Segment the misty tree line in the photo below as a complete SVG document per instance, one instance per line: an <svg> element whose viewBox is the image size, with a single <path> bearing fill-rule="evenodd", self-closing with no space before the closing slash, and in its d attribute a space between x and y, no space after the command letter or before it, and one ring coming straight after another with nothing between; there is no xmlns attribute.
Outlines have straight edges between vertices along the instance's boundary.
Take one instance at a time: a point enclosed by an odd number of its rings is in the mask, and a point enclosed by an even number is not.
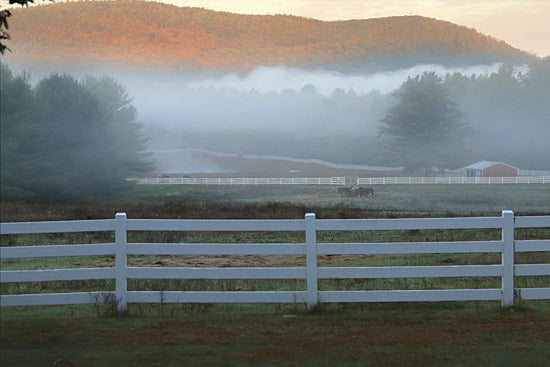
<svg viewBox="0 0 550 367"><path fill-rule="evenodd" d="M459 73L447 75L432 83L434 97L442 95L462 113L461 123L467 125L460 127L446 137L456 137L455 142L441 140L439 152L421 145L415 150L404 150L404 144L391 134L380 135L384 130L382 121L390 109L398 105L403 91L411 82L405 83L395 93L388 95L374 91L365 95L339 89L327 97L310 85L300 91L288 90L263 94L256 91L244 92L233 89L178 91L180 110L168 111L172 118L158 111L146 128L152 139L151 146L158 149L175 148L201 148L232 153L278 155L320 159L347 164L368 164L394 166L435 166L447 168L458 168L479 160L501 161L526 169L550 169L550 146L547 142L550 132L550 105L548 101L550 94L550 57L533 64L525 74L518 74L512 66L502 66L498 72L488 75L466 76ZM415 142L418 133L410 130L410 138L403 141ZM428 92L430 76L422 84ZM432 106L435 101L418 105ZM423 114L430 111L420 111L420 121Z"/></svg>
<svg viewBox="0 0 550 367"><path fill-rule="evenodd" d="M146 140L141 133L142 125L136 122L137 112L124 88L109 77L98 78L88 77L80 81L69 75L53 74L39 81L35 87L30 86L28 75L14 75L8 67L1 63L1 194L3 200L13 199L68 200L74 201L87 200L116 193L128 187L126 178L140 172L147 172L153 167L146 157Z"/></svg>
<svg viewBox="0 0 550 367"><path fill-rule="evenodd" d="M550 169L550 145L548 141L550 134L550 58L545 58L530 66L529 71L524 74L518 72L511 66L502 66L496 74L470 77L459 74L448 75L441 80L438 87L432 87L430 82L424 83L422 92L414 92L417 101L431 88L435 88L428 102L424 104L423 123L426 129L429 125L429 114L433 106L443 105L435 101L442 95L447 95L447 112L440 121L446 120L453 131L447 131L452 139L439 139L440 145L434 141L429 149L421 144L408 157L423 158L424 164L432 164L440 167L455 168L480 160L502 161L526 169ZM395 139L399 148L392 153L399 153L405 146L423 141L418 134L418 129L414 129L410 139L406 141ZM410 80L391 96L399 103L409 108L414 104L403 99L403 94ZM414 162L408 162L404 155L397 159L405 165L414 166ZM441 127L434 129L432 124L430 136L432 140Z"/></svg>
<svg viewBox="0 0 550 367"><path fill-rule="evenodd" d="M307 85L300 91L286 89L281 92L261 93L255 90L248 93L232 89L179 90L171 94L178 101L169 101L166 109L159 108L146 117L147 123L145 127L146 134L151 137L151 147L156 149L201 148L230 153L275 155L322 159L339 163L355 163L366 162L366 157L376 157L377 147L385 138L378 139L375 124L383 117L389 101L378 92L373 92L367 95L359 95L351 91L336 90L329 98L319 94L312 85ZM179 108L170 109L171 105ZM377 158L367 161L374 162Z"/></svg>
<svg viewBox="0 0 550 367"><path fill-rule="evenodd" d="M110 77L85 77L81 81L70 75L51 74L32 86L27 75L14 75L6 65L1 65L1 199L87 200L119 192L129 187L126 178L154 168L145 152L147 148L203 148L231 153L280 155L323 159L338 163L404 166L410 171L435 167L457 168L480 159L502 161L527 169L550 169L548 138L550 134L550 57L535 63L525 75L518 75L512 67L504 66L495 74L472 77L455 74L440 78L433 72L410 78L390 96L374 92L360 96L352 91L335 90L329 97L319 94L311 84L299 92L288 90L278 93L240 92L235 90L193 91L195 96L203 93L209 104L196 110L167 111L178 119L174 125L164 124L150 122L144 128L137 120L137 112L125 88ZM232 127L228 120L245 116L250 119L248 129ZM179 93L176 97L196 103L191 94ZM209 118L217 121L215 126L207 127Z"/></svg>
<svg viewBox="0 0 550 367"><path fill-rule="evenodd" d="M502 66L499 72L486 77L469 78L458 75L450 75L443 81L451 92L451 97L456 101L467 116L474 133L469 140L470 149L481 159L503 161L527 169L550 169L550 145L548 141L550 133L550 57L547 57L530 66L530 70L524 74L517 75L512 66Z"/></svg>

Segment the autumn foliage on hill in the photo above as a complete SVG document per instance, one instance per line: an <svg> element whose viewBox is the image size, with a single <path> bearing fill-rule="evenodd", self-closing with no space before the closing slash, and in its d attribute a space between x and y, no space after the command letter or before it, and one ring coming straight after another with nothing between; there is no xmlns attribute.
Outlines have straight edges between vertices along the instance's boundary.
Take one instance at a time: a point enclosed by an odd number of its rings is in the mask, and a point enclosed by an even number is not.
<svg viewBox="0 0 550 367"><path fill-rule="evenodd" d="M396 59L424 62L450 60L459 56L480 58L484 61L523 60L531 57L503 42L483 35L472 29L429 18L409 16L375 19L328 22L286 15L265 16L245 15L211 11L200 8L182 8L170 5L143 1L82 1L82 2L50 4L14 10L10 23L11 40L9 46L13 51L9 57L19 60L56 63L77 62L169 67L173 69L235 70L247 71L259 65L284 65L298 67L360 68L367 64L385 65Z"/></svg>

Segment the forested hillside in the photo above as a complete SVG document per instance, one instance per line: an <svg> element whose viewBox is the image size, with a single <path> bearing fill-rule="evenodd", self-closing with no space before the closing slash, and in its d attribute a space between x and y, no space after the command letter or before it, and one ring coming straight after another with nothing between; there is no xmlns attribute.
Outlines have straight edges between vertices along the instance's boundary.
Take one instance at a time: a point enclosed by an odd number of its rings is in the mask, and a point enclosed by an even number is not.
<svg viewBox="0 0 550 367"><path fill-rule="evenodd" d="M13 51L6 59L26 63L36 62L52 64L74 62L93 64L100 62L110 66L126 64L150 68L155 66L175 70L201 69L206 70L231 70L248 71L259 65L283 65L297 67L319 67L357 71L404 67L420 63L463 64L502 62L521 63L531 61L534 57L472 29L439 20L417 16L409 16L375 19L327 22L286 15L264 16L242 15L195 8L182 8L164 4L140 1L84 1L72 3L61 3L14 9L10 22L11 40L8 45Z"/></svg>

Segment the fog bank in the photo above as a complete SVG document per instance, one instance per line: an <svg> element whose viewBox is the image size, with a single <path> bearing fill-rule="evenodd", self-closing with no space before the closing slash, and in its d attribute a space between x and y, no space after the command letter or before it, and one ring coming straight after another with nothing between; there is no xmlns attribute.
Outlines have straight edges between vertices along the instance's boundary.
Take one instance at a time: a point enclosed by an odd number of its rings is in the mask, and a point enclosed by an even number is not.
<svg viewBox="0 0 550 367"><path fill-rule="evenodd" d="M317 92L324 96L330 96L335 90L340 89L348 92L352 91L359 95L364 95L374 91L386 94L390 93L399 87L409 77L428 72L435 72L442 77L448 74L459 73L467 77L488 75L498 72L501 63L496 63L489 65L479 65L460 68L448 68L440 65L432 64L417 65L411 68L393 71L388 71L362 75L350 75L335 71L317 70L307 70L283 67L259 67L243 77L236 74L231 74L199 81L194 81L187 84L188 88L195 90L207 88L220 89L230 88L245 92L256 91L263 93L279 93L285 90L293 90L298 92L307 85L313 86Z"/></svg>

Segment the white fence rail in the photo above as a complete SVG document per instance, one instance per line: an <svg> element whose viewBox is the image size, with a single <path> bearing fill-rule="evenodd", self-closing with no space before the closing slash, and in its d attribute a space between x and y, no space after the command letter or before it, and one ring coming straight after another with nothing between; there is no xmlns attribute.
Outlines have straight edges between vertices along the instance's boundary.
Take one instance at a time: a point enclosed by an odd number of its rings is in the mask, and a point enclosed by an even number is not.
<svg viewBox="0 0 550 367"><path fill-rule="evenodd" d="M179 185L183 184L198 185L345 185L345 177L332 177L324 178L298 177L276 178L236 178L194 177L184 178L186 177L154 177L150 178L130 178L127 180L136 182L137 184L158 185Z"/></svg>
<svg viewBox="0 0 550 367"><path fill-rule="evenodd" d="M525 170L519 169L518 171L518 175L521 176L543 176L550 177L550 171L536 170Z"/></svg>
<svg viewBox="0 0 550 367"><path fill-rule="evenodd" d="M550 184L550 176L519 176L515 177L388 177L366 178L358 178L358 185L364 185L409 184L483 184Z"/></svg>
<svg viewBox="0 0 550 367"><path fill-rule="evenodd" d="M1 283L35 282L61 280L115 279L115 289L103 292L78 292L47 294L0 295L0 306L47 305L116 302L119 312L125 311L128 302L233 303L306 303L310 309L319 303L352 302L446 301L497 300L504 306L511 306L515 299L550 299L550 288L514 288L514 277L550 276L550 264L514 264L515 252L550 251L550 239L528 240L514 240L514 228L550 228L550 216L515 217L512 211L503 211L500 217L429 218L413 219L317 219L313 213L306 214L304 219L286 220L157 220L127 219L125 214L119 212L114 220L101 220L54 222L1 223L1 234L115 231L115 243L44 246L0 247L0 259L97 255L115 255L115 266L108 268L89 268L34 270L1 270ZM502 230L501 240L488 241L418 242L396 243L317 243L317 231L350 231L440 229L473 229L494 228ZM502 262L490 265L350 267L322 267L318 265L318 255L364 255L450 253L480 253L501 253ZM205 268L185 267L132 267L127 264L127 255L306 255L306 267ZM305 231L305 243L256 243L234 244L160 243L127 243L127 231ZM501 287L492 289L465 289L320 291L318 285L319 279L414 278L419 277L501 277ZM306 281L306 289L295 291L127 291L127 279L302 279Z"/></svg>
<svg viewBox="0 0 550 367"><path fill-rule="evenodd" d="M275 178L233 178L199 177L151 177L147 178L129 178L128 180L138 184L151 185L347 185L345 177L327 177L323 178L299 177ZM417 185L422 184L427 184L431 185L436 184L550 184L550 176L529 176L507 177L454 177L379 177L357 178L356 184L361 185L385 185L398 184L400 185L411 184Z"/></svg>

